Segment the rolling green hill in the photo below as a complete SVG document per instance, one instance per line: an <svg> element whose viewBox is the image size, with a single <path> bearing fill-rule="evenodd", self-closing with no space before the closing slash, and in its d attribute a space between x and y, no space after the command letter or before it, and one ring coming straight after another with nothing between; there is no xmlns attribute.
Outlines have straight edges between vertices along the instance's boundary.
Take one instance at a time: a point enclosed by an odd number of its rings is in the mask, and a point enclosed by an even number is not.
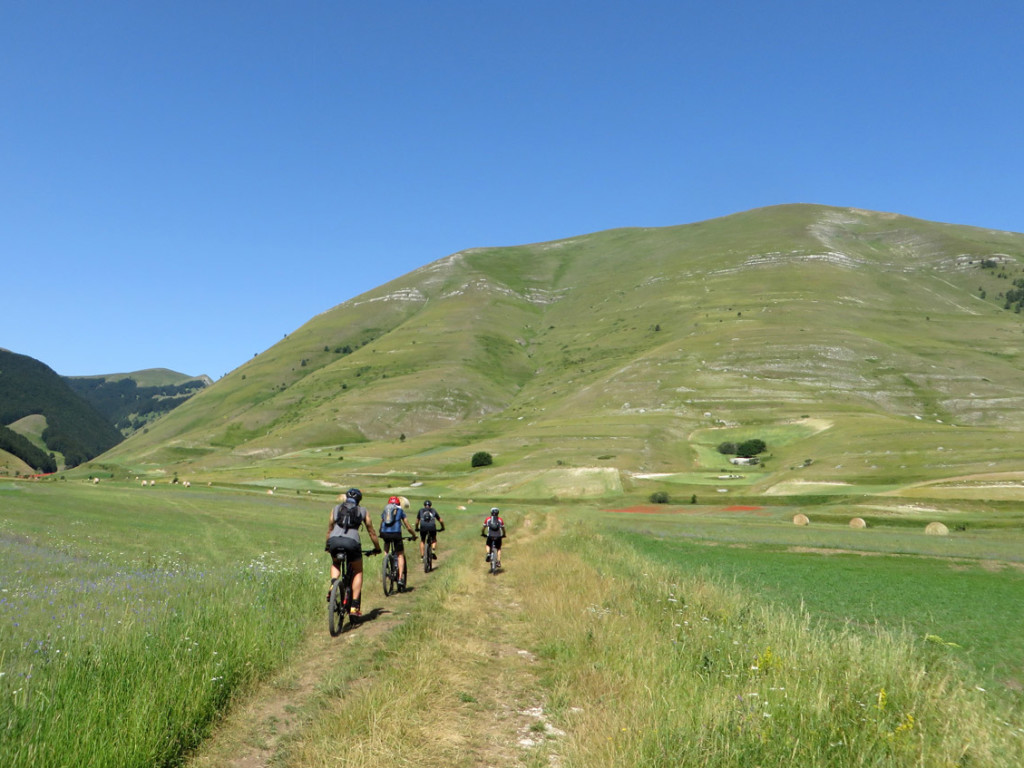
<svg viewBox="0 0 1024 768"><path fill-rule="evenodd" d="M1024 450L1016 438L1024 424L1024 323L1014 291L1024 275L1024 236L851 209L796 205L767 208L680 227L615 230L529 246L473 249L448 256L325 312L101 458L104 465L130 472L176 472L315 486L320 477L398 487L417 478L463 492L537 497L620 494L660 487L683 493L759 494L916 493L933 483L998 485L1024 482ZM769 447L758 467L732 468L714 446L750 438L763 438ZM493 453L494 466L471 471L468 458L478 449Z"/></svg>

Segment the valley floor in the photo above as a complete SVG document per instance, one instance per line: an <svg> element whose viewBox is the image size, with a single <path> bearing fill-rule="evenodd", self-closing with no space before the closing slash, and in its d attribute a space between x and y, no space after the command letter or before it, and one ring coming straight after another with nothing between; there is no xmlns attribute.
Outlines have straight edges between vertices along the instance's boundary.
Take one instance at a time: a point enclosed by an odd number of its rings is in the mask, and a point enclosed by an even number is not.
<svg viewBox="0 0 1024 768"><path fill-rule="evenodd" d="M805 617L781 613L750 598L641 557L566 516L535 511L517 518L505 548L504 573L488 575L481 543L470 530L441 536L442 555L433 574L410 571L411 592L386 598L371 581L362 606L372 619L332 640L323 626L312 632L291 665L236 706L220 728L189 761L190 768L348 765L487 766L494 768L557 766L638 766L790 764L841 766L951 764L968 756L972 764L1010 767L1024 763L1024 720L959 676L964 673L939 646L923 647L897 635L869 630L823 631ZM379 558L369 558L367 576L379 572Z"/></svg>

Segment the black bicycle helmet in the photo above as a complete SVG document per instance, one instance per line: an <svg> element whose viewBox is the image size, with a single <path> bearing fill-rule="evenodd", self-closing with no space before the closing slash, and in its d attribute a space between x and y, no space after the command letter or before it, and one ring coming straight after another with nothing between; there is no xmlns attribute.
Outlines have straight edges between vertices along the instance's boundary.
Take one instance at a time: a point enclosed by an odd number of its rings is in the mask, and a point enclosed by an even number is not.
<svg viewBox="0 0 1024 768"><path fill-rule="evenodd" d="M425 500L424 502L424 506L428 508L431 507L432 507L432 502L429 500Z"/></svg>
<svg viewBox="0 0 1024 768"><path fill-rule="evenodd" d="M362 492L357 488L350 488L346 493L346 497L354 499L357 504L361 503L362 497Z"/></svg>
<svg viewBox="0 0 1024 768"><path fill-rule="evenodd" d="M496 507L492 507L491 510L491 516L495 516L499 514L499 509Z"/></svg>

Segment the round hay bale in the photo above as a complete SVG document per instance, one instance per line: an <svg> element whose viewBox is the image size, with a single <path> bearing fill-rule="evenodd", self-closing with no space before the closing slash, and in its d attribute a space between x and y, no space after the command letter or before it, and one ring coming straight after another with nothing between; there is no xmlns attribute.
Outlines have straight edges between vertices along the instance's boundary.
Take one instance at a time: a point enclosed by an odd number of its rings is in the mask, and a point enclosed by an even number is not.
<svg viewBox="0 0 1024 768"><path fill-rule="evenodd" d="M940 522L931 522L925 527L925 535L931 535L944 536L948 535L949 531L948 527Z"/></svg>
<svg viewBox="0 0 1024 768"><path fill-rule="evenodd" d="M411 505L409 499L404 496L399 496L400 503L403 510L408 513L410 509Z"/></svg>
<svg viewBox="0 0 1024 768"><path fill-rule="evenodd" d="M849 526L854 529L863 529L867 527L866 522L862 518L856 517L849 520Z"/></svg>
<svg viewBox="0 0 1024 768"><path fill-rule="evenodd" d="M810 522L809 518L803 514L798 514L793 517L792 523L796 525L801 526L807 526Z"/></svg>

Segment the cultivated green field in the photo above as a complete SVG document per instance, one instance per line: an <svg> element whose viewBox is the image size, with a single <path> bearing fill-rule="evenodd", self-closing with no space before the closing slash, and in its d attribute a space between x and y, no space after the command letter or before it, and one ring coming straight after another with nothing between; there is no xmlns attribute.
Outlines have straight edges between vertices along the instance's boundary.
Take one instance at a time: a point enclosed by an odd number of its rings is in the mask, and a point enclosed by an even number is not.
<svg viewBox="0 0 1024 768"><path fill-rule="evenodd" d="M1019 607L1024 597L1024 525L1017 507L979 504L956 518L967 525L945 537L924 536L922 519L896 501L879 509L866 531L849 529L845 511L824 501L747 510L712 504L631 505L501 503L510 531L501 576L487 576L477 529L490 499L468 499L428 483L409 494L415 504L429 492L448 521L437 572L412 575L413 592L386 599L369 579L363 609L385 608L385 617L331 641L322 625L326 561L321 548L332 491L303 488L254 489L49 480L0 482L0 723L4 765L158 766L180 764L309 766L337 762L342 730L346 764L562 766L945 765L1017 766L1024 760L1024 644ZM290 730L269 752L264 736L285 724L246 715L261 699L305 690L269 711L292 711ZM315 676L305 688L291 669L308 657ZM261 681L280 675L296 682L270 695ZM382 717L384 712L431 712L430 718ZM789 522L798 511L812 518L805 528ZM504 725L495 735L479 725L496 719ZM371 512L384 500L379 493L366 499Z"/></svg>

